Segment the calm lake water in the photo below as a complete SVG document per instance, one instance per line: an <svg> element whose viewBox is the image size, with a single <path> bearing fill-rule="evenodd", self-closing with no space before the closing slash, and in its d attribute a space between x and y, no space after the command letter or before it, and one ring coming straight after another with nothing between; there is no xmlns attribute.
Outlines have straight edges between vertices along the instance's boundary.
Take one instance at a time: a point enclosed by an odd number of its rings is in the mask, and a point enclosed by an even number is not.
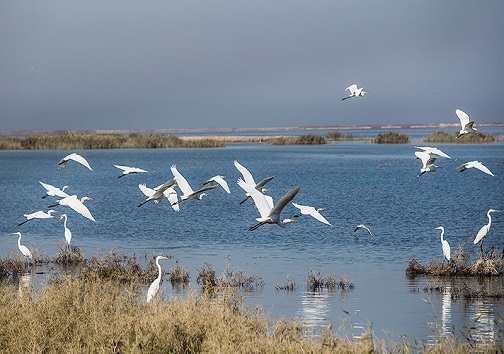
<svg viewBox="0 0 504 354"><path fill-rule="evenodd" d="M415 145L376 145L359 142L346 142L319 146L271 146L260 144L233 144L221 149L109 150L80 151L88 160L94 171L72 162L64 169L58 170L55 164L69 151L0 151L0 213L0 256L17 251L17 239L10 234L20 230L23 234L23 244L54 257L63 239L63 224L55 220L33 220L18 228L24 214L47 209L54 199L40 199L44 192L38 181L58 186L71 185L70 193L95 198L88 205L97 222L89 221L69 209L56 208L69 215L68 224L73 234L73 243L81 247L87 258L114 249L149 258L158 253L175 257L163 262L163 268L168 271L176 262L190 271L190 287L200 289L195 278L207 262L220 274L228 263L231 270L243 270L246 275L259 275L265 284L254 291L245 293L247 306L262 308L273 320L282 317L300 320L317 330L332 323L336 331L342 322L346 322L346 334L357 336L371 327L379 338L387 337L396 340L403 334L410 339L433 339L437 334L429 326L435 322L444 332L452 332L459 337L469 328L473 337L493 340L495 330L503 328L504 301L492 299L472 301L451 298L450 291L465 282L475 289L504 289L503 279L477 280L423 277L411 279L404 274L407 263L415 257L422 263L443 259L438 231L433 228L442 225L453 252L459 244L470 239L473 256L478 254L479 246L472 247L472 239L481 226L487 223L486 211L491 208L504 210L504 144L478 145L435 145L458 161L438 158L439 171L416 178L421 162L414 157ZM247 231L259 214L253 205L239 205L245 194L235 183L240 174L233 165L234 158L249 169L257 181L274 174L276 178L267 186L275 202L292 187L300 184L301 188L294 202L325 208L324 215L334 226L327 226L308 216L284 228L274 225L265 225L253 232ZM173 211L166 200L137 207L145 198L138 188L139 182L154 187L172 177L170 169L174 163L194 188L216 174L225 175L232 189L229 195L219 187L203 200L182 202L180 212ZM356 285L352 291L307 292L306 277L311 269L348 278ZM495 213L485 245L503 248L504 213ZM494 178L474 169L459 173L455 167L470 160L480 160L495 173ZM113 164L141 167L156 173L126 176L118 180L120 172ZM162 291L165 296L183 296L186 290L172 289L170 282L163 282ZM288 276L297 283L293 292L275 290L275 285L285 285ZM374 236L353 231L360 222L369 225ZM298 211L291 204L284 209L282 217L291 217ZM446 292L425 292L424 288L439 285L446 286ZM44 283L46 275L32 274L33 283Z"/></svg>

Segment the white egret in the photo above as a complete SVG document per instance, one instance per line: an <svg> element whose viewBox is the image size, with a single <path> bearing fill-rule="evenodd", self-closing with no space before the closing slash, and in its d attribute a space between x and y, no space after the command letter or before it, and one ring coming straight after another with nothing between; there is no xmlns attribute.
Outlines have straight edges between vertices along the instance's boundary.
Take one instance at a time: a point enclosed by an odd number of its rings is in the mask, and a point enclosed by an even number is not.
<svg viewBox="0 0 504 354"><path fill-rule="evenodd" d="M360 229L361 229L365 230L368 234L372 236L371 230L365 225L363 224L359 224L359 226L358 224L354 230L354 232L355 232Z"/></svg>
<svg viewBox="0 0 504 354"><path fill-rule="evenodd" d="M165 196L164 193L168 188L173 187L176 183L174 179L171 179L164 183L165 184L160 185L152 190L146 187L145 184L139 184L139 187L142 192L147 196L146 200L138 205L138 207L140 207L148 202L153 201L157 203Z"/></svg>
<svg viewBox="0 0 504 354"><path fill-rule="evenodd" d="M206 181L203 185L211 185L215 182L219 184L228 194L231 193L227 182L224 178L226 177L221 175L216 175Z"/></svg>
<svg viewBox="0 0 504 354"><path fill-rule="evenodd" d="M157 293L159 289L160 284L162 275L162 270L160 265L159 262L160 259L169 259L168 257L162 256L157 256L156 259L156 263L158 270L158 276L151 284L148 289L147 296L147 302L148 304Z"/></svg>
<svg viewBox="0 0 504 354"><path fill-rule="evenodd" d="M489 175L494 176L494 175L484 164L479 161L475 160L463 164L457 167L457 170L461 172L465 171L467 169L471 168L475 168Z"/></svg>
<svg viewBox="0 0 504 354"><path fill-rule="evenodd" d="M18 224L17 226L20 226L31 220L36 219L43 219L54 218L53 214L58 214L58 212L54 210L50 210L47 212L45 212L41 210L38 211L30 214L24 214L24 216L28 219Z"/></svg>
<svg viewBox="0 0 504 354"><path fill-rule="evenodd" d="M122 174L117 178L125 177L124 176L129 174L144 173L148 173L149 171L139 168L135 167L131 167L119 165L115 165L113 166L121 170L122 170Z"/></svg>
<svg viewBox="0 0 504 354"><path fill-rule="evenodd" d="M422 164L422 168L420 170L420 174L416 176L418 178L422 175L427 172L435 172L438 166L434 165L434 161L437 159L433 157L431 157L429 153L424 151L415 151L415 156L421 160Z"/></svg>
<svg viewBox="0 0 504 354"><path fill-rule="evenodd" d="M67 243L70 247L72 236L71 230L67 227L67 214L61 214L60 219L64 219L64 236Z"/></svg>
<svg viewBox="0 0 504 354"><path fill-rule="evenodd" d="M356 97L363 97L367 92L362 89L364 88L358 88L356 84L353 84L348 87L344 90L348 90L350 93L350 95L346 97L342 98L342 100L345 100L349 98Z"/></svg>
<svg viewBox="0 0 504 354"><path fill-rule="evenodd" d="M445 231L443 226L439 226L434 229L438 229L441 230L441 234L440 236L442 247L442 251L445 258L446 256L446 258L449 262L451 258L451 252L449 242L443 239L444 233Z"/></svg>
<svg viewBox="0 0 504 354"><path fill-rule="evenodd" d="M481 241L481 249L483 243L482 239L487 235L490 229L491 225L491 213L494 212L499 212L499 210L491 209L489 209L487 213L488 221L487 225L482 226L480 230L478 232L473 242L475 245L479 242Z"/></svg>
<svg viewBox="0 0 504 354"><path fill-rule="evenodd" d="M444 157L449 159L453 159L451 157L439 149L437 148L429 147L425 147L415 146L415 148L422 150L430 154L439 155L437 156Z"/></svg>
<svg viewBox="0 0 504 354"><path fill-rule="evenodd" d="M58 163L58 167L60 168L64 168L70 159L77 162L88 168L88 169L92 171L92 169L87 160L82 156L76 153L72 153L62 158Z"/></svg>
<svg viewBox="0 0 504 354"><path fill-rule="evenodd" d="M64 185L61 189L57 187L39 181L39 182L46 190L46 194L41 198L45 198L48 196L55 196L63 198L70 196L64 191L69 188L71 187Z"/></svg>
<svg viewBox="0 0 504 354"><path fill-rule="evenodd" d="M275 176L271 176L266 178L257 183L257 185L252 175L247 168L246 168L242 165L236 160L234 160L234 164L235 166L242 175L244 181L263 193L267 192L267 189L263 188L266 183L267 185L267 183L275 178ZM249 197L250 199L250 194L245 194L247 195L245 199L244 200L240 202L240 205L244 203Z"/></svg>
<svg viewBox="0 0 504 354"><path fill-rule="evenodd" d="M179 211L180 209L178 203L177 204L178 199L176 190L172 186L165 189L163 188L164 184L157 187L153 189L148 187L144 184L139 184L139 189L143 192L146 197L151 197L160 189L164 189L161 195L159 193L152 199L155 203L159 203L163 196L167 198L170 204L175 211Z"/></svg>
<svg viewBox="0 0 504 354"><path fill-rule="evenodd" d="M17 233L13 233L13 235L18 235L18 248L25 258L25 270L27 266L27 259L33 259L33 256L30 250L25 246L21 244L21 238L22 236L20 232L15 232Z"/></svg>
<svg viewBox="0 0 504 354"><path fill-rule="evenodd" d="M76 195L72 195L59 200L58 199L57 203L48 207L54 207L58 205L62 205L67 206L83 216L93 221L96 221L89 210L83 203L88 200L94 200L90 197L83 197L79 199Z"/></svg>
<svg viewBox="0 0 504 354"><path fill-rule="evenodd" d="M316 219L317 220L325 224L332 226L331 223L319 212L324 210L324 208L320 208L316 209L312 206L308 206L302 205L292 202L293 205L300 210L299 214L294 215L294 217L298 217L302 215L309 215Z"/></svg>
<svg viewBox="0 0 504 354"><path fill-rule="evenodd" d="M250 232L265 224L277 224L282 227L285 227L285 224L295 222L295 220L289 219L280 220L280 214L282 210L295 196L299 192L300 186L298 186L289 191L273 206L273 199L269 196L265 195L240 178L238 181L238 185L248 193L249 193L254 201L256 207L262 217L256 219L259 223L249 228Z"/></svg>
<svg viewBox="0 0 504 354"><path fill-rule="evenodd" d="M468 115L463 111L459 109L455 111L460 121L461 127L461 131L460 129L459 133L456 138L458 138L463 135L468 134L473 134L478 130L475 128L473 128L474 121L470 121L469 115Z"/></svg>
<svg viewBox="0 0 504 354"><path fill-rule="evenodd" d="M179 203L185 200L196 199L202 200L203 196L208 196L208 194L204 192L211 189L217 188L217 185L208 185L195 191L191 187L187 181L183 176L177 169L175 165L171 165L171 170L178 187L179 187L183 194L180 197L180 201L176 202Z"/></svg>

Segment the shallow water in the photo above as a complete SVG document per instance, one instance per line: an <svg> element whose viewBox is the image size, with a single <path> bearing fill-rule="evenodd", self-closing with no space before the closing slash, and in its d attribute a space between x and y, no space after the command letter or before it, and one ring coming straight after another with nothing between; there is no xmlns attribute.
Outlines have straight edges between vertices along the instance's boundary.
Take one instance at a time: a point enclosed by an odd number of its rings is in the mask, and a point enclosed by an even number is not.
<svg viewBox="0 0 504 354"><path fill-rule="evenodd" d="M55 220L33 220L18 228L24 214L46 209L55 199L40 199L44 192L38 180L57 186L71 185L70 193L95 198L87 205L98 222L92 222L63 207L56 208L69 215L68 224L73 234L73 243L81 247L87 257L114 249L150 258L155 254L173 255L174 259L162 262L164 270L173 267L175 260L190 271L190 287L197 288L196 276L205 263L211 264L218 274L224 270L228 258L230 270L242 269L246 275L259 275L265 284L254 292L246 292L246 303L252 307L259 306L274 319L282 317L299 319L317 330L331 323L336 331L342 322L347 325L344 334L357 336L371 327L380 338L390 336L397 340L402 333L411 339L433 338L437 335L429 326L429 322L460 337L469 327L474 338L492 339L496 329L504 325L497 320L504 314L504 301L495 299L478 301L454 300L445 292L425 292L424 288L438 283L453 288L466 280L438 279L425 277L410 279L405 274L405 265L414 257L423 263L442 258L438 226L443 225L452 248L469 239L487 222L486 212L489 208L503 209L504 144L478 145L435 145L458 161L438 158L439 171L417 178L421 161L414 159L414 145L376 145L359 142L345 142L318 146L271 146L259 144L232 144L222 149L121 150L81 151L93 168L92 172L71 161L65 169L57 170L56 164L66 151L0 151L0 191L3 197L0 207L0 255L17 251L16 238L10 234L21 230L24 244L54 257L63 239L63 224ZM234 183L240 175L233 165L234 158L248 168L257 181L272 174L277 177L267 186L275 201L291 188L299 184L302 188L295 199L296 203L325 208L324 215L334 226L327 226L307 216L284 228L267 224L252 232L247 231L258 215L255 207L247 204L239 205L245 193ZM169 166L174 163L194 188L210 177L219 174L225 175L231 189L229 196L222 188L214 189L206 199L181 203L181 212L175 213L166 201L137 206L144 198L138 187L139 182L154 187L172 177ZM356 285L352 291L308 292L305 279L311 269L348 278ZM504 214L495 213L485 245L502 249ZM462 163L476 159L481 161L493 171L495 178L473 169L460 173L455 168ZM118 179L120 172L113 164L141 167L156 173L133 175ZM472 279L470 286L503 289L502 278L480 284ZM275 285L284 285L289 275L296 283L296 291L275 290ZM165 281L161 287L165 296L184 295ZM373 236L352 230L362 222L371 228ZM33 274L30 281L43 285L46 274ZM297 210L290 205L284 209L283 217L293 216ZM476 256L480 246L474 246L472 252Z"/></svg>

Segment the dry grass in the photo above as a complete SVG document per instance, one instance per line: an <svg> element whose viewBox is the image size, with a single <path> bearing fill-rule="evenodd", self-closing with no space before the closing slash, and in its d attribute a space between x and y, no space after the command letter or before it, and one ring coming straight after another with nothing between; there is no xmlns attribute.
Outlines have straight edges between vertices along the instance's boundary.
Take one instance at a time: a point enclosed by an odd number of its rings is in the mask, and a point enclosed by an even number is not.
<svg viewBox="0 0 504 354"><path fill-rule="evenodd" d="M67 266L77 266L85 264L86 260L84 255L79 248L73 246L69 246L66 244L60 244L59 247L58 253L52 261L56 264Z"/></svg>
<svg viewBox="0 0 504 354"><path fill-rule="evenodd" d="M319 291L323 289L333 290L338 289L345 291L352 290L354 289L354 284L349 280L345 277L340 277L338 281L336 275L332 273L326 276L324 276L321 272L310 269L309 273L306 278L307 288L310 291Z"/></svg>
<svg viewBox="0 0 504 354"><path fill-rule="evenodd" d="M176 265L170 270L169 279L173 286L174 285L187 285L189 282L189 271L185 268L180 267L178 263L178 261L176 261Z"/></svg>
<svg viewBox="0 0 504 354"><path fill-rule="evenodd" d="M297 322L281 319L271 323L267 316L257 311L252 311L244 306L234 287L223 288L215 297L190 292L186 299L173 298L146 304L143 291L132 284L119 285L117 281L76 277L63 277L38 291L31 289L26 290L32 296L19 296L14 286L1 286L0 294L0 352L5 353L174 353L384 353L392 352L468 353L470 344L461 344L451 337L442 338L435 345L418 343L396 343L376 340L371 331L357 339L340 338L335 335L330 326L317 337L310 336L310 331ZM479 352L498 352L496 347L471 344Z"/></svg>
<svg viewBox="0 0 504 354"><path fill-rule="evenodd" d="M491 134L487 134L479 132L475 134L468 134L464 135L459 138L455 138L458 136L458 132L451 134L443 131L439 131L433 133L427 137L423 139L424 142L429 143L490 143L495 141L495 138Z"/></svg>

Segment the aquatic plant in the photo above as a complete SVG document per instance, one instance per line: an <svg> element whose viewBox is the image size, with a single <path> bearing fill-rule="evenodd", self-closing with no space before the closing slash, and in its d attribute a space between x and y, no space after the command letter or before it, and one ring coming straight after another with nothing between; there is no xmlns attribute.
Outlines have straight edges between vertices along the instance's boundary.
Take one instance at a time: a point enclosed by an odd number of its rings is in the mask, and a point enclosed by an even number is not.
<svg viewBox="0 0 504 354"><path fill-rule="evenodd" d="M70 246L66 244L60 244L57 255L51 260L56 264L67 266L83 265L86 261L85 256L78 247Z"/></svg>
<svg viewBox="0 0 504 354"><path fill-rule="evenodd" d="M327 142L326 138L322 136L313 134L306 134L308 135L294 136L285 136L270 138L266 139L267 143L271 145L315 145L326 144Z"/></svg>
<svg viewBox="0 0 504 354"><path fill-rule="evenodd" d="M178 261L177 261L175 266L170 270L169 275L169 279L172 284L172 285L179 284L188 284L189 282L189 271L185 268L183 268L178 265Z"/></svg>
<svg viewBox="0 0 504 354"><path fill-rule="evenodd" d="M154 265L154 262L151 260L145 269L142 268L134 255L123 254L119 254L114 251L110 251L104 258L98 256L94 256L90 260L86 261L80 272L82 277L85 279L95 279L110 280L122 283L146 283L157 277L157 269Z"/></svg>
<svg viewBox="0 0 504 354"><path fill-rule="evenodd" d="M439 131L433 133L427 137L423 139L423 142L430 143L487 143L494 142L495 138L490 134L483 133L479 132L475 134L466 134L457 139L458 132L451 134L444 131Z"/></svg>
<svg viewBox="0 0 504 354"><path fill-rule="evenodd" d="M306 278L307 289L310 291L319 291L325 288L331 290L333 290L337 288L343 290L354 290L354 284L349 280L345 277L340 277L338 282L336 275L332 273L326 276L324 276L321 272L310 269L308 274Z"/></svg>
<svg viewBox="0 0 504 354"><path fill-rule="evenodd" d="M285 283L281 285L277 285L275 286L275 290L279 291L280 290L284 290L292 292L293 291L296 289L296 283L294 279L289 275L288 275Z"/></svg>
<svg viewBox="0 0 504 354"><path fill-rule="evenodd" d="M351 141L355 139L351 133L346 133L344 134L342 133L338 130L332 130L326 135L326 139L328 140L337 141Z"/></svg>
<svg viewBox="0 0 504 354"><path fill-rule="evenodd" d="M404 134L400 134L396 132L392 131L388 131L390 132L382 133L378 134L376 138L373 141L374 143L379 144L408 144L411 140L409 136Z"/></svg>

